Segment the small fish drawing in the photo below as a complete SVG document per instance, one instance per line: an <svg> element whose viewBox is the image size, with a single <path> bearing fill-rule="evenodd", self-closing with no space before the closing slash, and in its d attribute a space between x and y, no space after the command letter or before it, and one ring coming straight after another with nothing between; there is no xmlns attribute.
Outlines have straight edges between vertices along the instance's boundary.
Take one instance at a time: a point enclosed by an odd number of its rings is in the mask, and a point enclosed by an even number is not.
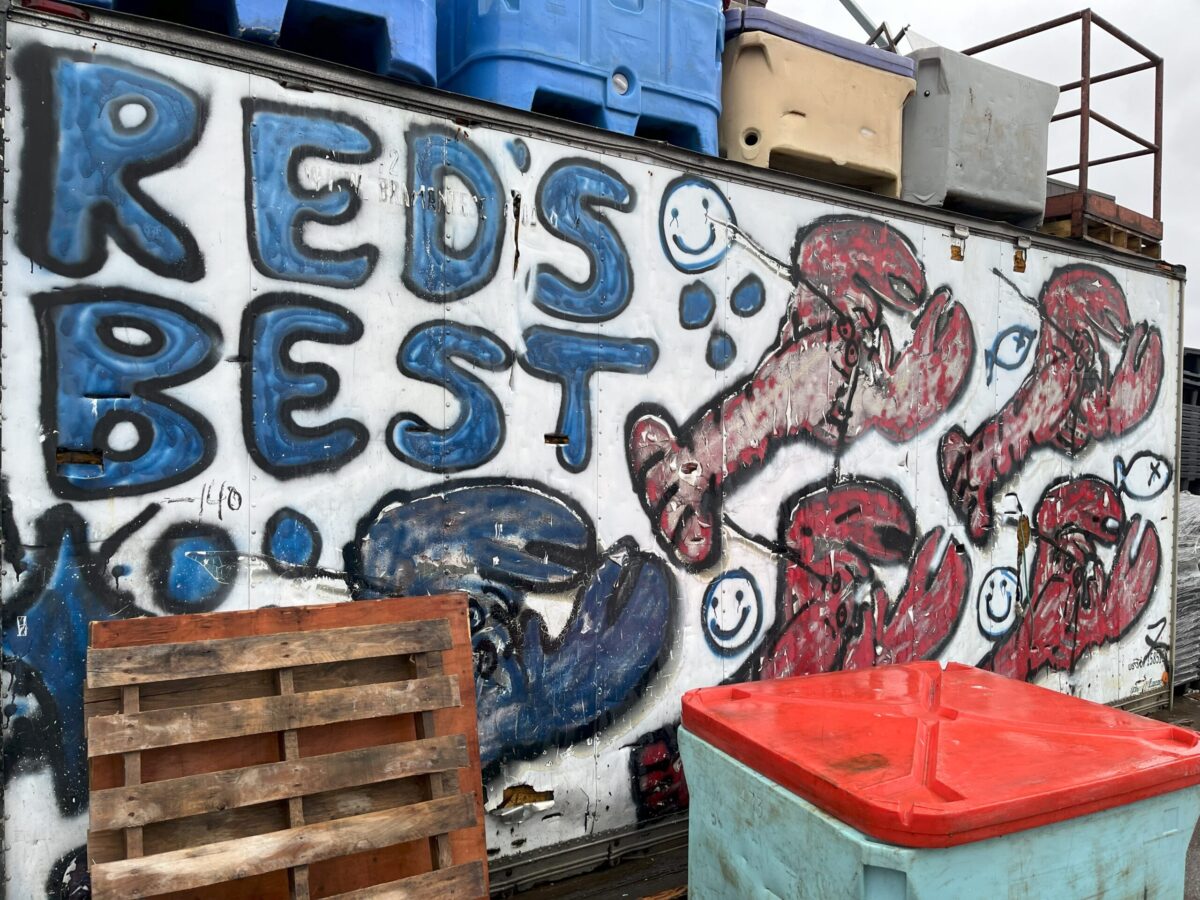
<svg viewBox="0 0 1200 900"><path fill-rule="evenodd" d="M1161 494L1171 482L1172 470L1170 462L1155 453L1143 450L1134 455L1127 463L1119 454L1114 461L1114 480L1116 489L1134 499L1149 500Z"/></svg>
<svg viewBox="0 0 1200 900"><path fill-rule="evenodd" d="M1020 324L1008 327L996 337L990 350L985 350L985 362L987 375L986 383L990 384L996 367L1011 370L1019 368L1026 360L1037 334L1036 330Z"/></svg>

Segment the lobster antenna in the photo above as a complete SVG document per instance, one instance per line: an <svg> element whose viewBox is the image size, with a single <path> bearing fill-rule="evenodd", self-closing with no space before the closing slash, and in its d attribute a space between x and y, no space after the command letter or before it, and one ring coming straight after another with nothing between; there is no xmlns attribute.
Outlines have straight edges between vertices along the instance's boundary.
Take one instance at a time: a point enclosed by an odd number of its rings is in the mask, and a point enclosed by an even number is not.
<svg viewBox="0 0 1200 900"><path fill-rule="evenodd" d="M1037 308L1038 304L1037 301L1024 294L1018 286L997 267L993 267L992 272L1003 281L1026 303Z"/></svg>
<svg viewBox="0 0 1200 900"><path fill-rule="evenodd" d="M772 255L734 223L718 219L706 213L706 218L713 224L725 229L732 243L740 244L749 252L767 266L771 272L792 286L791 270L790 266Z"/></svg>

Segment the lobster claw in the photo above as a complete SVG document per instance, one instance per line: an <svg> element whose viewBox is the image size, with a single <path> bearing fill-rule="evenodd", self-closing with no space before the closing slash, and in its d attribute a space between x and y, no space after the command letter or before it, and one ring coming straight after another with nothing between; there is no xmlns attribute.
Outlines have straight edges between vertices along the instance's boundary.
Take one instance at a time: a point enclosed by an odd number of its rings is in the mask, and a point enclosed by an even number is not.
<svg viewBox="0 0 1200 900"><path fill-rule="evenodd" d="M971 582L971 565L964 545L940 527L935 527L922 539L911 564L907 581L895 603L879 602L868 614L862 635L851 639L847 649L845 667L850 668L850 661L861 659L867 665L898 664L935 656L954 634Z"/></svg>
<svg viewBox="0 0 1200 900"><path fill-rule="evenodd" d="M1088 618L1080 617L1080 652L1086 647L1117 639L1123 635L1144 610L1151 598L1159 576L1162 552L1160 540L1154 524L1138 515L1133 515L1129 521L1123 537L1117 548L1103 602L1103 609L1096 614L1099 620L1094 623Z"/></svg>
<svg viewBox="0 0 1200 900"><path fill-rule="evenodd" d="M810 228L798 235L793 254L796 279L806 284L844 316L853 320L865 319L870 325L878 322L880 303L902 311L915 312L921 307L927 290L924 271L913 246L905 236L884 222L856 217L828 217L816 221Z"/></svg>
<svg viewBox="0 0 1200 900"><path fill-rule="evenodd" d="M878 563L895 563L908 559L916 533L915 519L906 502L893 490L879 483L851 482L809 493L797 501L785 518L789 524L784 537L785 544L798 552L803 559L815 560L841 548L861 553L868 561Z"/></svg>
<svg viewBox="0 0 1200 900"><path fill-rule="evenodd" d="M781 621L787 621L762 663L761 676L767 678L864 667L928 657L945 645L954 632L970 583L971 566L963 545L939 527L927 533L913 553L916 525L912 510L894 490L877 482L857 481L809 492L784 511L791 514L783 537L795 560L787 567ZM871 564L909 563L909 576L898 600L892 603Z"/></svg>
<svg viewBox="0 0 1200 900"><path fill-rule="evenodd" d="M896 442L909 441L945 412L958 394L970 371L974 350L974 338L969 314L945 287L937 289L914 320L912 340L894 357L892 337L886 327L879 328L879 342L872 355L876 371L873 377L860 380L850 425L855 434L873 428Z"/></svg>
<svg viewBox="0 0 1200 900"><path fill-rule="evenodd" d="M1118 494L1111 485L1095 477L1081 477L1055 485L1047 490L1034 513L1040 542L1030 580L1030 611L980 665L1010 677L1028 678L1045 668L1070 671L1088 650L1119 639L1144 612L1154 592L1161 565L1161 547L1155 525L1136 514L1127 520ZM1111 570L1106 574L1096 548L1097 544L1116 545Z"/></svg>
<svg viewBox="0 0 1200 900"><path fill-rule="evenodd" d="M1067 531L1081 532L1093 540L1106 544L1116 543L1125 520L1125 512L1119 496L1112 485L1101 479L1089 476L1076 478L1053 485L1044 493L1035 510L1034 517L1039 537L1057 544Z"/></svg>
<svg viewBox="0 0 1200 900"><path fill-rule="evenodd" d="M1116 281L1106 272L1085 265L1066 267L1055 273L1042 291L1042 306L1049 321L1061 334L1072 335L1083 326L1114 342L1122 342L1130 332L1131 322L1124 292ZM1099 341L1093 334L1092 344L1098 347Z"/></svg>
<svg viewBox="0 0 1200 900"><path fill-rule="evenodd" d="M1107 391L1109 401L1104 431L1093 435L1098 439L1110 436L1120 436L1143 420L1156 403L1165 369L1162 338L1158 328L1144 322L1136 325L1126 342L1124 354L1113 375L1112 382Z"/></svg>

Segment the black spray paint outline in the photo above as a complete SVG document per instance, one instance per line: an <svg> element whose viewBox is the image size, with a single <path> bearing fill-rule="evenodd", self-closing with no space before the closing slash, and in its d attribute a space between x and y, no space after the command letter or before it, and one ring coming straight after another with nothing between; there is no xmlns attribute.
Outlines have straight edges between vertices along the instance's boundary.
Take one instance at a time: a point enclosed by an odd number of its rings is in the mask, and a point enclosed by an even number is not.
<svg viewBox="0 0 1200 900"><path fill-rule="evenodd" d="M162 277L196 283L205 276L204 258L196 240L180 219L167 211L139 188L142 179L178 166L199 143L208 119L207 101L186 87L155 72L131 64L125 60L34 45L21 50L13 66L22 85L23 137L18 188L17 244L23 253L37 264L57 274L73 278L85 278L101 270L108 260L106 241L110 236L120 249L143 268ZM184 251L183 262L176 264L164 263L140 249L121 226L109 202L89 207L88 250L86 258L78 264L63 263L52 256L47 247L59 152L57 128L60 113L53 88L52 68L60 58L82 63L111 65L150 79L164 81L191 100L196 108L196 129L191 137L169 152L151 160L122 166L121 184L128 195L177 239Z"/></svg>
<svg viewBox="0 0 1200 900"><path fill-rule="evenodd" d="M272 292L253 299L243 310L238 358L241 365L241 398L243 438L250 456L263 471L281 480L320 473L336 471L361 454L369 442L369 430L355 419L343 418L318 425L302 425L295 422L292 414L298 411L319 411L331 405L340 391L340 374L332 366L318 361L300 362L293 359L290 352L294 344L306 341L336 345L349 345L359 340L364 332L363 323L353 312L335 303L295 292ZM293 466L283 466L270 462L261 452L254 437L254 421L252 393L254 328L260 316L275 309L288 309L299 306L310 308L338 317L349 328L343 335L304 329L290 331L279 347L277 359L283 371L289 375L323 377L327 387L318 394L290 397L279 406L279 417L295 435L305 438L322 438L338 430L347 429L355 434L354 446L339 456Z"/></svg>
<svg viewBox="0 0 1200 900"><path fill-rule="evenodd" d="M181 302L140 291L120 287L102 288L83 285L34 295L30 299L33 306L42 342L42 386L39 412L44 434L42 445L48 483L57 497L74 500L90 500L111 497L137 496L184 483L207 469L215 457L217 438L211 422L194 409L164 393L166 389L194 381L209 372L220 359L222 336L216 323ZM209 350L204 359L185 370L139 381L132 387L133 394L152 404L161 406L184 418L199 434L203 448L200 458L192 465L153 481L113 486L100 491L79 489L57 473L57 333L49 321L51 312L60 307L97 301L130 302L168 311L179 316L209 338ZM98 432L109 413L97 421L93 434Z"/></svg>
<svg viewBox="0 0 1200 900"><path fill-rule="evenodd" d="M363 205L358 188L351 179L343 177L315 190L304 187L299 177L299 167L306 159L319 159L343 165L364 165L378 159L383 149L377 133L361 119L342 112L301 107L250 97L242 99L243 119L244 199L249 253L255 268L270 279L344 289L360 287L373 274L379 255L379 247L369 243L341 250L315 248L303 241L305 226L310 222L331 227L347 223L355 218ZM366 257L367 267L362 277L352 281L334 277L290 277L273 270L260 256L254 198L255 174L251 136L254 116L261 111L305 118L322 118L345 125L360 132L370 144L368 151L353 153L336 151L310 144L295 145L288 157L286 179L290 191L296 199L313 201L344 192L350 197L345 210L335 215L324 215L307 208L295 216L289 228L293 245L307 258L316 262L346 262Z"/></svg>

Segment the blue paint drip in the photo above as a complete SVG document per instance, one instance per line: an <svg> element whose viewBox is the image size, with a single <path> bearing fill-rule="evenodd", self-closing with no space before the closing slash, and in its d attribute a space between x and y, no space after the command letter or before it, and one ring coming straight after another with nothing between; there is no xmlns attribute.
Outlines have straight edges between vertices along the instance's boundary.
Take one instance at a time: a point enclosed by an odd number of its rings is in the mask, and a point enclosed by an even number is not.
<svg viewBox="0 0 1200 900"><path fill-rule="evenodd" d="M405 413L395 417L389 425L388 444L393 453L410 464L429 471L455 472L477 467L494 457L503 445L505 433L504 420L499 400L481 380L453 362L452 358L460 358L488 371L502 371L512 365L513 357L510 349L487 331L450 322L436 321L419 326L411 331L402 344L399 355L399 367L406 376L443 387L453 395L459 406L458 418L447 429L436 429L419 416Z"/></svg>
<svg viewBox="0 0 1200 900"><path fill-rule="evenodd" d="M21 578L16 596L6 598L3 634L4 667L13 677L13 691L6 700L5 727L15 759L4 778L48 764L52 771L55 797L62 815L76 815L87 808L88 790L86 745L84 737L83 692L89 622L144 614L124 595L116 593L100 581L104 565L90 552L87 528L81 517L66 505L50 509L39 523L36 543L44 545ZM24 635L19 634L17 616L24 616Z"/></svg>
<svg viewBox="0 0 1200 900"><path fill-rule="evenodd" d="M657 345L651 340L605 337L594 334L582 334L536 326L525 332L526 353L521 360L522 367L537 377L558 382L563 388L557 431L567 437L567 443L557 448L559 463L570 472L583 471L589 463L591 446L591 410L590 377L597 372L613 372L629 374L646 374L655 366L658 354Z"/></svg>
<svg viewBox="0 0 1200 900"><path fill-rule="evenodd" d="M251 198L251 249L257 267L269 277L345 288L361 285L369 276L379 253L372 244L336 251L314 249L304 243L304 224L312 221L332 226L352 219L362 203L353 184L346 178L315 191L301 186L296 170L305 159L314 158L349 164L371 162L379 153L379 139L364 122L342 115L308 110L299 114L268 108L256 108L253 100L246 101L248 158Z"/></svg>
<svg viewBox="0 0 1200 900"><path fill-rule="evenodd" d="M736 344L728 334L719 330L714 330L709 339L706 355L706 361L711 368L720 371L726 369L735 361L737 352Z"/></svg>
<svg viewBox="0 0 1200 900"><path fill-rule="evenodd" d="M543 178L538 188L536 205L539 219L551 234L576 246L588 257L590 275L584 282L573 282L552 264L539 264L536 269L534 302L538 308L551 315L571 321L591 322L607 320L621 313L628 304L633 292L633 273L628 251L601 208L630 212L636 205L633 189L613 170L585 161L569 160L556 164Z"/></svg>
<svg viewBox="0 0 1200 900"><path fill-rule="evenodd" d="M765 303L765 288L761 279L757 275L751 274L744 277L734 289L730 298L731 308L735 315L742 317L749 317L754 315L762 309Z"/></svg>
<svg viewBox="0 0 1200 900"><path fill-rule="evenodd" d="M686 329L695 329L702 328L708 325L712 319L716 308L716 301L714 293L707 285L700 281L696 281L684 287L681 292L679 303L679 314L680 324Z"/></svg>

